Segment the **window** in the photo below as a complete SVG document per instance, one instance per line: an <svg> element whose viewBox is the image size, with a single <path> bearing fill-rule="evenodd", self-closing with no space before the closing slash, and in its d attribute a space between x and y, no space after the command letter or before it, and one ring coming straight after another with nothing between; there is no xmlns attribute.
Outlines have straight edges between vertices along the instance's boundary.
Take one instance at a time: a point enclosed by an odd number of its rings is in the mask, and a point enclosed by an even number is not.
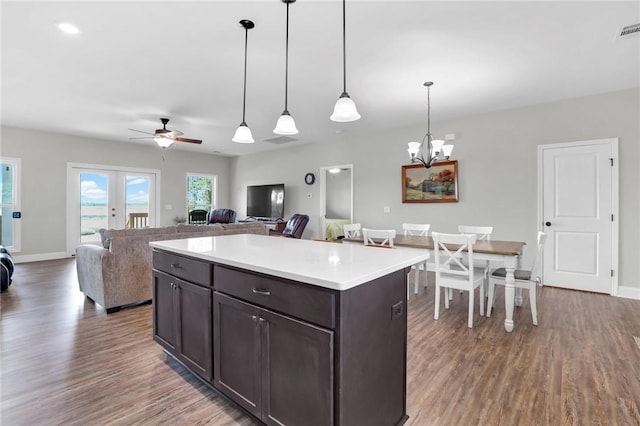
<svg viewBox="0 0 640 426"><path fill-rule="evenodd" d="M217 176L213 175L195 174L187 173L187 212L189 212L196 209L209 211L215 208L217 200Z"/></svg>
<svg viewBox="0 0 640 426"><path fill-rule="evenodd" d="M14 158L0 157L0 165L1 169L0 176L0 191L1 195L0 204L0 244L10 250L15 251L20 251L20 218L14 218L14 212L19 214L20 210L19 184L20 178L20 159Z"/></svg>

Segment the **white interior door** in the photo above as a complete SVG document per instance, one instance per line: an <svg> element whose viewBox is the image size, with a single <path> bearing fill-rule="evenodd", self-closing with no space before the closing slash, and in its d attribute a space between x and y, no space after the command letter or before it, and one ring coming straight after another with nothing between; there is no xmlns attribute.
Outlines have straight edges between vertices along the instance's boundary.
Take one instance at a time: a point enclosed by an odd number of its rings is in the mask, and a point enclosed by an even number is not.
<svg viewBox="0 0 640 426"><path fill-rule="evenodd" d="M155 226L157 213L156 198L156 173L152 171L122 170L114 170L109 168L76 166L70 165L68 169L68 199L67 250L72 256L77 245L85 243L95 243L100 241L98 230L102 228L109 229L140 228L139 227Z"/></svg>
<svg viewBox="0 0 640 426"><path fill-rule="evenodd" d="M616 291L613 278L615 266L617 237L615 222L617 210L617 139L540 146L542 166L542 221L544 232L548 234L544 255L544 284L548 285L580 290L612 294Z"/></svg>

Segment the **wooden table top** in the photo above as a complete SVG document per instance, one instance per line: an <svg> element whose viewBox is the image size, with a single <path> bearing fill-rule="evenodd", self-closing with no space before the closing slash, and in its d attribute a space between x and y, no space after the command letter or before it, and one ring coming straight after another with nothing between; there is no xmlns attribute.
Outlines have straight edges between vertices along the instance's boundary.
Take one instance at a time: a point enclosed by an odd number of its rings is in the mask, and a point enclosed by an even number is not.
<svg viewBox="0 0 640 426"><path fill-rule="evenodd" d="M523 248L526 243L517 241L479 240L473 246L473 251L477 253L497 254L498 255L516 256L522 254ZM429 249L434 250L434 245L432 237L397 235L394 239L394 245L400 247L407 247ZM363 239L361 238L346 238L342 240L346 242L363 243ZM451 248L455 248L455 245L451 245Z"/></svg>

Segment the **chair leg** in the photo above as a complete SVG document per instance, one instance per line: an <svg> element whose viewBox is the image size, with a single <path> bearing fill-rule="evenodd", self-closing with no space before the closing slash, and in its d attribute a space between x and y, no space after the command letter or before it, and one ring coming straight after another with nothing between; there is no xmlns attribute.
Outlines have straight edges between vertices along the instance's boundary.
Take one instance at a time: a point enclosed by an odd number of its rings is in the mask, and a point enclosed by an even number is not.
<svg viewBox="0 0 640 426"><path fill-rule="evenodd" d="M494 301L495 291L495 281L491 279L489 279L488 292L488 298L486 316L490 317Z"/></svg>
<svg viewBox="0 0 640 426"><path fill-rule="evenodd" d="M480 292L479 306L480 316L484 316L485 312L484 311L485 298L484 281L483 282L479 287L480 287Z"/></svg>
<svg viewBox="0 0 640 426"><path fill-rule="evenodd" d="M532 318L533 324L537 326L538 325L537 314L537 294L536 296L537 290L537 283L534 281L530 281L529 290L529 295L531 308Z"/></svg>
<svg viewBox="0 0 640 426"><path fill-rule="evenodd" d="M444 288L445 296L445 308L448 309L449 309L450 301L449 294L451 294L452 290L451 288Z"/></svg>
<svg viewBox="0 0 640 426"><path fill-rule="evenodd" d="M419 284L419 265L415 265L414 267L415 271L414 280L414 292L417 296L418 292Z"/></svg>
<svg viewBox="0 0 640 426"><path fill-rule="evenodd" d="M440 296L441 288L436 282L435 289L435 298L434 315L434 319L437 320L439 319Z"/></svg>
<svg viewBox="0 0 640 426"><path fill-rule="evenodd" d="M474 293L476 292L472 288L469 292L469 297L468 318L468 328L472 328L473 326L473 321L474 301Z"/></svg>

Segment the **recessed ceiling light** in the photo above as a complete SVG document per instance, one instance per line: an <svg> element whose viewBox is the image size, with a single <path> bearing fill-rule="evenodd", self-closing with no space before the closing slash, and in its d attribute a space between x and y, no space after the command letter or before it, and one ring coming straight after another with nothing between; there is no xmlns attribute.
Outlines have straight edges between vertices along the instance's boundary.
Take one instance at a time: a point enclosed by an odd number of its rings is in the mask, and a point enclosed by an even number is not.
<svg viewBox="0 0 640 426"><path fill-rule="evenodd" d="M71 35L79 34L80 32L79 28L74 25L70 23L64 22L57 24L58 28L62 31L68 34L73 34Z"/></svg>

